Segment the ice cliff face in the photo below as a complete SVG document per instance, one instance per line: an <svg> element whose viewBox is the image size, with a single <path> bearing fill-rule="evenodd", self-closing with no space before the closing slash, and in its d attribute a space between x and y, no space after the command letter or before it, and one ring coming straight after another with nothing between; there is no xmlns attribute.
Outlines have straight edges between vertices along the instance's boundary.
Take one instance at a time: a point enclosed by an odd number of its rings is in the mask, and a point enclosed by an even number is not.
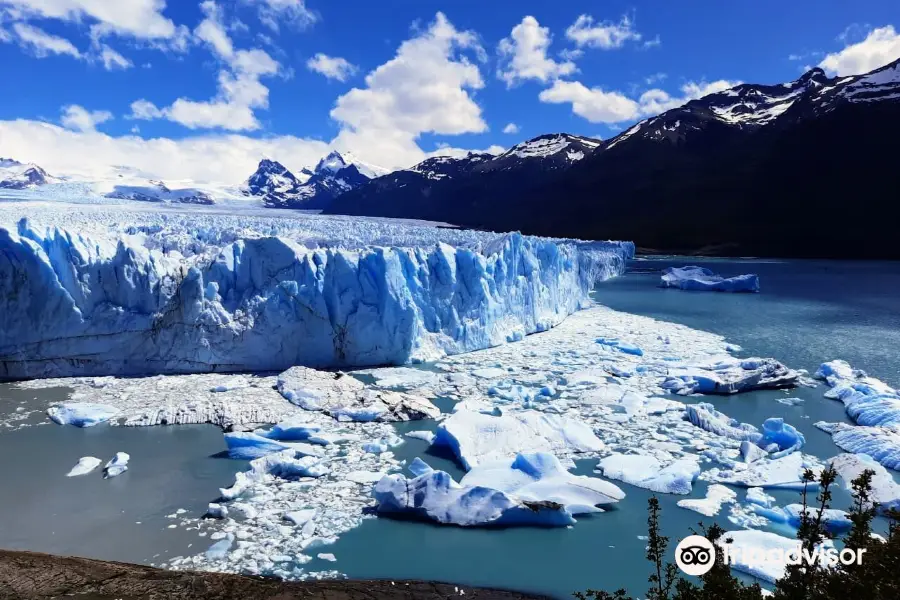
<svg viewBox="0 0 900 600"><path fill-rule="evenodd" d="M157 250L139 235L80 235L61 229L38 231L22 220L15 231L0 228L0 378L265 370L281 370L296 365L319 367L394 365L495 346L552 327L586 304L595 281L621 273L631 245L555 242L513 234L500 236L477 251L440 244L426 248L374 247L357 250L311 249L283 237L244 237L192 256Z"/></svg>

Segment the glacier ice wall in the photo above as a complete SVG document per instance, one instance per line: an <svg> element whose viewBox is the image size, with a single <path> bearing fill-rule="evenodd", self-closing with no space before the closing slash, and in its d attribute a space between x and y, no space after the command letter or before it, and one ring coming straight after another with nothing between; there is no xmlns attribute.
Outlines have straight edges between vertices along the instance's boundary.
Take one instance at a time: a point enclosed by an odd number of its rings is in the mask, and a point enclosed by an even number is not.
<svg viewBox="0 0 900 600"><path fill-rule="evenodd" d="M439 243L424 247L310 248L288 238L259 235L236 239L188 253L162 249L145 236L124 232L79 234L59 227L40 231L22 219L15 228L0 228L0 378L12 379L62 376L281 370L291 366L340 367L404 364L493 346L553 327L587 303L594 282L621 273L633 244L552 241L513 234L497 235L475 249Z"/></svg>

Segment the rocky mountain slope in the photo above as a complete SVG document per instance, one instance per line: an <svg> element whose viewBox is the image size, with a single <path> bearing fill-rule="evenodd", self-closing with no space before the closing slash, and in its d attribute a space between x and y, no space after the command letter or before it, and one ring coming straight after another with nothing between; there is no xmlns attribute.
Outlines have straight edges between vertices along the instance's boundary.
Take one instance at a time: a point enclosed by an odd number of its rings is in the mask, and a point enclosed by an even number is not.
<svg viewBox="0 0 900 600"><path fill-rule="evenodd" d="M818 68L791 82L777 85L744 84L691 102L639 123L607 142L578 143L579 138L564 135L539 138L449 177L411 180L399 189L373 183L343 195L328 210L335 213L433 219L477 228L522 230L527 233L595 239L634 239L639 246L669 252L702 252L743 255L900 258L900 247L891 240L900 212L893 173L900 155L900 65L898 61L862 76L831 78Z"/></svg>

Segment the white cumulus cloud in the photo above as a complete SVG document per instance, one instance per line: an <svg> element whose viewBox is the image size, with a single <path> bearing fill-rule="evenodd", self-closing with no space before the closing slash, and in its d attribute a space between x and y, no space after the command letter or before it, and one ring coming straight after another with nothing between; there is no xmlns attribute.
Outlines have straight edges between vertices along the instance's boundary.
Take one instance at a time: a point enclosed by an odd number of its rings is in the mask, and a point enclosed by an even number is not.
<svg viewBox="0 0 900 600"><path fill-rule="evenodd" d="M625 14L618 23L608 21L596 22L590 15L582 14L577 19L566 31L566 37L574 42L579 46L584 46L603 49L614 49L621 48L627 41L640 41L642 38L641 34L635 31L632 19Z"/></svg>
<svg viewBox="0 0 900 600"><path fill-rule="evenodd" d="M503 132L505 134L515 134L519 133L520 129L518 125L514 123L509 123L504 127Z"/></svg>
<svg viewBox="0 0 900 600"><path fill-rule="evenodd" d="M274 156L289 168L296 169L315 164L330 149L326 142L289 136L254 138L235 134L194 136L176 140L167 138L145 139L134 135L114 137L95 130L75 131L44 122L26 120L0 121L0 134L4 147L13 150L17 159L26 162L35 162L55 174L76 174L92 177L110 176L113 172L111 165L121 165L142 171L163 179L240 184L254 171L260 159Z"/></svg>
<svg viewBox="0 0 900 600"><path fill-rule="evenodd" d="M92 35L96 37L112 34L146 40L171 39L179 35L179 30L171 20L162 14L166 6L165 0L0 0L0 10L4 10L15 20L27 20L32 18L51 19L66 21L91 23Z"/></svg>
<svg viewBox="0 0 900 600"><path fill-rule="evenodd" d="M97 125L113 119L112 113L104 110L90 111L81 106L73 104L63 107L61 120L61 124L68 129L84 132L94 131Z"/></svg>
<svg viewBox="0 0 900 600"><path fill-rule="evenodd" d="M862 41L847 46L839 52L828 54L818 65L828 73L840 76L863 74L883 66L895 60L900 58L900 36L891 24L870 31Z"/></svg>
<svg viewBox="0 0 900 600"><path fill-rule="evenodd" d="M544 103L571 104L573 112L593 123L618 123L655 115L680 106L692 100L739 85L736 81L721 80L710 82L696 82L690 81L681 86L681 94L673 95L658 87L644 92L636 100L619 91L612 90L608 91L598 87L589 88L580 82L557 80L552 87L541 92L539 99Z"/></svg>
<svg viewBox="0 0 900 600"><path fill-rule="evenodd" d="M451 135L482 132L488 130L480 108L470 93L485 86L478 65L467 58L465 50L482 57L483 51L474 33L457 30L442 13L438 13L432 23L424 30L400 45L395 56L369 73L365 79L365 87L355 88L338 98L331 115L343 128L333 143L337 148L351 151L364 160L387 167L407 167L425 158L425 154L415 141L424 133Z"/></svg>
<svg viewBox="0 0 900 600"><path fill-rule="evenodd" d="M542 27L534 16L527 16L513 28L509 37L505 38L499 43L500 65L496 75L510 87L522 81L535 80L545 83L576 72L577 68L574 62L565 58L560 62L548 57L548 50L552 40L548 27Z"/></svg>
<svg viewBox="0 0 900 600"><path fill-rule="evenodd" d="M357 72L357 67L345 59L340 57L332 57L321 53L317 53L307 61L306 65L309 70L320 73L327 78L344 82Z"/></svg>
<svg viewBox="0 0 900 600"><path fill-rule="evenodd" d="M164 118L192 129L210 129L219 128L230 131L253 131L261 127L254 111L269 108L269 88L261 82L261 78L281 74L281 65L262 49L236 50L223 22L222 10L213 0L207 0L200 5L205 17L194 31L196 39L207 46L224 64L218 75L218 94L210 100L200 101L182 97L177 99L168 107L160 108L144 99L133 102L130 118L146 120Z"/></svg>
<svg viewBox="0 0 900 600"><path fill-rule="evenodd" d="M640 116L640 104L617 91L606 91L599 87L589 88L580 82L556 80L553 86L539 93L539 98L542 102L559 104L570 103L574 113L593 123L613 123L631 120Z"/></svg>

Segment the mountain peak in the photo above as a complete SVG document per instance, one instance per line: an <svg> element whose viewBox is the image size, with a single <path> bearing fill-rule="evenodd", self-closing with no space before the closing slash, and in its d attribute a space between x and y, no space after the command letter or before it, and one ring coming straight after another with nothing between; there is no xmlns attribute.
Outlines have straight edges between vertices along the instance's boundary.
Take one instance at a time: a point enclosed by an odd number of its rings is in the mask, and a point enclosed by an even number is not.
<svg viewBox="0 0 900 600"><path fill-rule="evenodd" d="M800 84L808 84L812 82L819 84L823 84L828 82L829 78L825 71L821 68L815 67L803 74L796 82Z"/></svg>
<svg viewBox="0 0 900 600"><path fill-rule="evenodd" d="M314 170L317 173L321 173L327 171L335 173L350 165L350 164L340 152L334 150L319 161Z"/></svg>

